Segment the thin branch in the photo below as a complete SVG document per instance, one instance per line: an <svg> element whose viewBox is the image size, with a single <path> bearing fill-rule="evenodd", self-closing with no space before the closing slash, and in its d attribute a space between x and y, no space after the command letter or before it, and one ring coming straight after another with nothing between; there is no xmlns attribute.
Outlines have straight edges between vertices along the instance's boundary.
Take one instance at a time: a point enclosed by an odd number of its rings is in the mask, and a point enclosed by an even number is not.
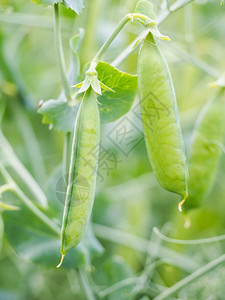
<svg viewBox="0 0 225 300"><path fill-rule="evenodd" d="M8 141L2 133L0 130L0 149L3 155L1 157L1 161L5 163L10 166L23 182L38 202L44 207L48 207L46 196L36 181L20 161L17 157L11 146Z"/></svg>
<svg viewBox="0 0 225 300"><path fill-rule="evenodd" d="M215 236L216 237L207 238L192 240L182 240L170 238L162 234L158 229L159 228L154 227L153 230L156 235L161 239L167 242L176 244L191 245L198 245L210 243L213 243L225 240L225 235Z"/></svg>
<svg viewBox="0 0 225 300"><path fill-rule="evenodd" d="M54 232L58 235L60 235L60 230L56 224L50 219L40 210L35 206L32 202L24 193L18 186L10 175L1 163L0 164L0 171L6 180L7 182L7 186L10 186L10 190L14 192L21 200L34 214Z"/></svg>
<svg viewBox="0 0 225 300"><path fill-rule="evenodd" d="M131 234L115 229L105 226L97 224L93 224L93 229L96 236L105 240L127 247L145 254L148 250L149 246L149 241L145 239L137 237ZM157 257L163 258L165 257L169 259L172 263L174 265L187 271L188 272L192 272L200 266L192 258L162 246L158 250L157 243L151 242L151 245L153 250L157 249Z"/></svg>
<svg viewBox="0 0 225 300"><path fill-rule="evenodd" d="M143 34L143 32L129 45L125 49L111 64L116 67L117 66L121 63L132 53L141 45L139 44L137 45L138 40L140 40ZM181 1L179 0L171 6L170 5L170 9L163 12L158 18L156 23L159 25L167 19L170 15L171 14L175 12L184 6L190 3L195 0L183 0Z"/></svg>
<svg viewBox="0 0 225 300"><path fill-rule="evenodd" d="M95 297L91 287L89 284L87 277L85 273L85 270L84 270L80 268L79 268L77 272L79 281L80 283L81 289L83 293L83 295L85 295L86 300L95 300Z"/></svg>
<svg viewBox="0 0 225 300"><path fill-rule="evenodd" d="M211 262L204 266L199 269L175 284L171 287L169 288L153 299L154 300L160 300L167 299L171 299L170 297L189 284L194 281L203 276L225 262L225 254L224 254Z"/></svg>
<svg viewBox="0 0 225 300"><path fill-rule="evenodd" d="M58 3L54 5L54 29L55 43L57 58L59 68L62 82L66 97L68 102L71 100L70 88L67 79L65 69L65 64L63 51L61 33L61 28L59 12L59 7Z"/></svg>
<svg viewBox="0 0 225 300"><path fill-rule="evenodd" d="M177 11L183 7L194 1L195 0L179 0L174 3L174 4L170 6L169 10L165 11L160 15L159 16L157 19L157 24L159 25L164 21L173 13Z"/></svg>

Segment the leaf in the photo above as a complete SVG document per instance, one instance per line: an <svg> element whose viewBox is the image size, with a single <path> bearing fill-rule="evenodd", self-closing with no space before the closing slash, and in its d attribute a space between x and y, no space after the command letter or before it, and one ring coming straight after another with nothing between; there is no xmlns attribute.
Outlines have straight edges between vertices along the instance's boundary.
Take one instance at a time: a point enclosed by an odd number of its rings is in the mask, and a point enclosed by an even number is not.
<svg viewBox="0 0 225 300"><path fill-rule="evenodd" d="M28 209L24 205L20 211L13 212L3 211L3 217L5 225L5 236L18 254L22 258L36 263L46 267L56 267L60 260L61 255L60 251L61 243L60 237L53 232ZM63 267L68 268L80 267L88 264L89 265L94 257L101 255L103 251L103 247L99 243L93 234L91 228L89 228L81 243L75 248L71 249L66 256L63 263Z"/></svg>
<svg viewBox="0 0 225 300"><path fill-rule="evenodd" d="M38 112L43 115L43 117L42 122L46 124L52 124L54 129L61 131L65 133L70 132L74 129L75 119L78 111L79 103L76 104L72 106L67 103L67 102L59 100L55 100L51 99L43 103L41 107L39 108Z"/></svg>
<svg viewBox="0 0 225 300"><path fill-rule="evenodd" d="M63 0L64 5L67 7L71 8L73 10L78 14L80 14L82 10L83 6L83 0Z"/></svg>
<svg viewBox="0 0 225 300"><path fill-rule="evenodd" d="M50 5L54 6L53 5L58 3L62 3L65 7L70 8L78 14L80 14L82 10L83 6L83 0L30 0L33 2L37 4L37 5L41 5L46 6Z"/></svg>
<svg viewBox="0 0 225 300"><path fill-rule="evenodd" d="M152 3L148 2L150 1L144 0L142 0L138 2L135 8L135 13L139 13L144 15L151 19L155 20L156 19L156 15L155 15ZM140 19L139 21L144 25L145 25L144 21Z"/></svg>
<svg viewBox="0 0 225 300"><path fill-rule="evenodd" d="M62 0L30 0L33 2L37 4L37 5L41 5L46 6L51 5L53 6L54 4L61 3L64 1Z"/></svg>
<svg viewBox="0 0 225 300"><path fill-rule="evenodd" d="M137 86L137 76L125 73L104 62L99 62L95 70L98 72L98 80L108 87L114 91L103 90L102 95L97 98L100 104L99 107L101 119L102 123L112 122L116 120L121 117L129 111L131 107L135 97Z"/></svg>

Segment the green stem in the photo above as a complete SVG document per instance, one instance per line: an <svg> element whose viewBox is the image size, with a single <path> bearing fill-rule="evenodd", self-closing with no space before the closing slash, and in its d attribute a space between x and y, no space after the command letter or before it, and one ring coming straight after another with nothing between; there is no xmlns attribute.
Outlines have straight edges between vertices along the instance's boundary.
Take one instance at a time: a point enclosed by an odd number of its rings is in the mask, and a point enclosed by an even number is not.
<svg viewBox="0 0 225 300"><path fill-rule="evenodd" d="M102 298L104 298L110 294L114 292L119 290L120 289L131 285L136 284L139 279L139 277L130 277L128 278L127 278L118 282L111 286L103 290L99 293L99 297Z"/></svg>
<svg viewBox="0 0 225 300"><path fill-rule="evenodd" d="M119 230L108 227L98 224L93 224L93 230L97 237L132 249L146 254L149 248L149 241L145 239L141 238L135 236ZM166 247L162 246L161 245L159 249L156 242L151 242L152 251L156 251L157 257L162 258L167 257L171 261L173 265L183 269L188 272L192 272L198 268L199 266L193 259L185 255L181 254Z"/></svg>
<svg viewBox="0 0 225 300"><path fill-rule="evenodd" d="M7 184L8 188L10 185L10 190L12 190L33 213L54 232L58 235L60 235L60 230L56 224L52 221L40 210L35 206L32 202L24 193L18 186L10 175L1 163L0 164L0 170L2 174L7 182Z"/></svg>
<svg viewBox="0 0 225 300"><path fill-rule="evenodd" d="M156 262L155 262L146 268L142 274L138 276L132 277L127 278L118 282L114 284L109 287L105 288L104 290L100 291L99 295L102 299L103 298L116 291L117 291L122 288L125 287L132 285L135 285L134 289L132 290L132 294L135 294L142 291L143 288L145 283L146 283L149 278L149 273L156 267L166 262L166 263L169 261L164 260L160 260Z"/></svg>
<svg viewBox="0 0 225 300"><path fill-rule="evenodd" d="M158 17L157 21L157 25L161 24L166 18L176 11L177 11L188 4L194 1L195 0L179 0L174 3L174 4L170 6L169 10L168 10L164 12Z"/></svg>
<svg viewBox="0 0 225 300"><path fill-rule="evenodd" d="M58 235L60 235L60 231L61 232L57 225L52 221L40 210L34 205L31 201L15 183L14 184L14 192L30 210L46 225L54 232Z"/></svg>
<svg viewBox="0 0 225 300"><path fill-rule="evenodd" d="M0 130L0 149L3 155L1 156L1 160L3 161L10 166L19 178L21 179L28 189L39 203L44 207L48 206L46 197L44 193L40 187L31 175L23 165L17 157L8 141L2 133Z"/></svg>
<svg viewBox="0 0 225 300"><path fill-rule="evenodd" d="M123 28L129 21L133 21L135 19L140 19L144 21L148 22L151 24L155 24L155 22L143 14L134 13L132 14L128 14L122 19L113 32L105 42L100 49L92 61L93 68L91 65L90 69L94 68L101 57L110 45L120 32Z"/></svg>
<svg viewBox="0 0 225 300"><path fill-rule="evenodd" d="M26 112L22 109L21 109L20 105L15 105L15 109L14 116L15 118L21 133L21 135L23 139L26 150L35 179L43 186L45 183L47 178L46 171L44 163L42 154L40 148L40 146L38 142L32 125L28 117Z"/></svg>
<svg viewBox="0 0 225 300"><path fill-rule="evenodd" d="M59 7L58 3L54 5L54 31L55 43L57 59L61 77L62 82L66 97L68 102L71 100L70 90L66 76L65 67L65 63L64 59L62 43L61 32L61 27L59 13Z"/></svg>
<svg viewBox="0 0 225 300"><path fill-rule="evenodd" d="M85 270L84 270L80 268L77 272L80 285L81 289L83 293L83 294L87 300L95 300L95 297L92 290L91 286L89 284L87 277L85 273Z"/></svg>
<svg viewBox="0 0 225 300"><path fill-rule="evenodd" d="M195 54L194 38L193 31L193 22L192 9L192 5L189 5L184 8L184 17L185 23L184 21L185 27L185 39L187 43L188 48L188 52L194 54Z"/></svg>
<svg viewBox="0 0 225 300"><path fill-rule="evenodd" d="M192 282L211 271L217 267L221 264L225 263L225 254L224 254L211 262L204 266L199 269L175 284L171 287L166 290L156 297L155 296L154 300L160 300L167 299L174 294Z"/></svg>
<svg viewBox="0 0 225 300"><path fill-rule="evenodd" d="M97 42L96 39L96 34L99 17L101 13L102 9L102 0L90 0L92 1L87 1L87 7L84 12L83 17L84 21L85 20L84 24L80 24L80 28L81 27L85 28L85 34L81 45L80 56L81 66L85 66L84 65L87 61L91 61L91 60L96 52L96 46Z"/></svg>
<svg viewBox="0 0 225 300"><path fill-rule="evenodd" d="M182 49L177 46L175 46L172 44L167 43L167 44L164 45L169 49L176 55L191 64L195 66L207 74L216 79L218 79L220 75L220 73L209 65L203 61L198 58L193 56L194 55L189 55L186 51Z"/></svg>
<svg viewBox="0 0 225 300"><path fill-rule="evenodd" d="M1 195L6 192L9 191L13 191L13 185L9 183L8 183L6 184L5 184L1 186L0 187L0 195Z"/></svg>
<svg viewBox="0 0 225 300"><path fill-rule="evenodd" d="M143 34L143 32L129 45L125 49L112 63L112 65L116 67L117 66L121 63L131 54L140 46L140 42L135 48L135 46L140 39L142 38ZM164 21L170 16L170 14L178 10L184 6L195 0L179 0L172 5L171 5L169 10L167 10L160 15L157 20L157 25L161 24Z"/></svg>
<svg viewBox="0 0 225 300"><path fill-rule="evenodd" d="M193 240L182 240L170 238L162 234L158 229L159 228L154 227L153 230L156 235L161 239L167 242L176 244L189 245L198 245L210 243L213 243L225 240L225 235L222 235L209 238L205 238Z"/></svg>

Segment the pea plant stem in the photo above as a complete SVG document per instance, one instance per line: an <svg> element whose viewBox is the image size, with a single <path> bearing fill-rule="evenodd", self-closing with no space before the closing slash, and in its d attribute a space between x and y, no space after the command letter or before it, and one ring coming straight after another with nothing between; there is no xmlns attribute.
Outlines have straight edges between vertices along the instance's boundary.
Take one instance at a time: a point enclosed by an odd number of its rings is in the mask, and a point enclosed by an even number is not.
<svg viewBox="0 0 225 300"><path fill-rule="evenodd" d="M17 175L23 182L35 198L43 207L47 207L48 206L46 197L44 193L40 187L35 180L23 165L17 157L8 141L5 137L1 131L0 132L0 141L1 161L7 162L5 163L9 165Z"/></svg>
<svg viewBox="0 0 225 300"><path fill-rule="evenodd" d="M24 193L15 182L13 179L1 163L0 164L0 171L7 183L3 186L3 191L9 190L13 191L21 200L37 217L54 232L58 235L60 234L60 230L56 224L52 221L39 209L35 206L32 202ZM10 186L10 190L9 188Z"/></svg>
<svg viewBox="0 0 225 300"><path fill-rule="evenodd" d="M77 271L78 278L82 291L85 296L86 300L95 300L95 297L92 290L91 286L90 286L84 269L83 268L79 268Z"/></svg>
<svg viewBox="0 0 225 300"><path fill-rule="evenodd" d="M117 66L121 63L131 54L141 45L139 44L136 46L138 40L140 40L143 35L143 31L133 42L124 49L121 53L112 63L112 65L116 67ZM167 7L167 10L161 13L158 18L156 23L159 25L169 17L171 13L175 12L184 6L195 0L179 0L169 7L169 10Z"/></svg>
<svg viewBox="0 0 225 300"><path fill-rule="evenodd" d="M157 20L157 24L159 25L160 24L169 16L173 13L177 11L188 4L194 1L195 0L178 0L165 11L160 14Z"/></svg>
<svg viewBox="0 0 225 300"><path fill-rule="evenodd" d="M45 183L47 178L45 166L43 159L43 158L39 144L31 122L24 110L23 109L22 110L20 105L16 105L14 115L22 136L26 150L34 176L34 178L42 185L46 184Z"/></svg>
<svg viewBox="0 0 225 300"><path fill-rule="evenodd" d="M102 239L133 249L134 251L138 251L146 254L149 248L149 241L124 232L117 229L112 228L98 224L93 224L93 229L96 236ZM157 250L157 257L162 258L167 257L175 265L180 268L188 272L192 272L198 268L199 266L193 259L187 256L174 251L166 247L162 246L158 249L157 243L151 241L151 245L154 251Z"/></svg>
<svg viewBox="0 0 225 300"><path fill-rule="evenodd" d="M97 53L92 62L90 69L94 69L97 63L104 53L114 40L123 28L129 21L133 21L135 19L140 19L146 21L150 23L155 24L155 22L143 14L134 13L132 14L128 14L122 19L113 32L105 42Z"/></svg>
<svg viewBox="0 0 225 300"><path fill-rule="evenodd" d="M65 63L64 59L62 43L61 32L61 28L59 12L59 7L58 3L54 5L54 31L55 43L57 59L62 83L66 97L68 102L71 100L70 90L66 75L65 67Z"/></svg>
<svg viewBox="0 0 225 300"><path fill-rule="evenodd" d="M86 62L91 60L96 52L95 51L97 42L96 41L96 36L95 34L97 30L97 26L99 18L100 13L101 15L102 5L102 1L100 0L92 0L87 2L87 9L84 10L83 16L84 24L80 24L80 28L81 27L85 28L85 34L81 44L80 57L81 65L84 65Z"/></svg>
<svg viewBox="0 0 225 300"><path fill-rule="evenodd" d="M154 300L157 300L170 299L169 297L173 295L181 289L183 288L195 280L206 274L225 262L225 254L224 254L206 265L200 268L199 269L175 284L171 287L167 289L159 295L154 298Z"/></svg>
<svg viewBox="0 0 225 300"><path fill-rule="evenodd" d="M102 298L104 298L110 294L121 289L121 288L126 287L131 285L135 285L139 279L139 277L131 277L120 281L109 287L103 290L99 293L99 297Z"/></svg>
<svg viewBox="0 0 225 300"><path fill-rule="evenodd" d="M5 184L1 186L0 187L0 195L1 195L6 192L8 191L12 191L13 190L13 186L10 184Z"/></svg>
<svg viewBox="0 0 225 300"><path fill-rule="evenodd" d="M204 244L213 243L225 240L225 235L222 235L209 238L205 238L193 240L182 240L170 238L164 235L159 231L157 227L154 227L153 230L156 235L161 239L169 243L179 244L184 245L199 245Z"/></svg>
<svg viewBox="0 0 225 300"><path fill-rule="evenodd" d="M207 63L192 55L191 55L184 50L179 47L172 44L168 45L168 43L164 43L165 47L166 47L172 52L179 57L180 57L184 60L201 70L205 73L216 79L218 79L220 75L220 73L216 70L215 70L209 65Z"/></svg>
<svg viewBox="0 0 225 300"><path fill-rule="evenodd" d="M145 283L146 283L149 278L149 273L156 267L166 262L167 264L167 261L163 260L158 260L150 265L144 272L133 277L130 277L120 281L101 291L100 292L99 294L100 298L103 298L107 296L115 291L117 291L122 288L125 287L132 285L134 285L134 287L132 291L132 294L135 294L142 291L143 288Z"/></svg>
<svg viewBox="0 0 225 300"><path fill-rule="evenodd" d="M40 210L35 206L32 202L17 185L14 182L14 191L15 193L22 201L36 216L37 217L55 233L58 235L60 235L60 230L56 224L52 221Z"/></svg>

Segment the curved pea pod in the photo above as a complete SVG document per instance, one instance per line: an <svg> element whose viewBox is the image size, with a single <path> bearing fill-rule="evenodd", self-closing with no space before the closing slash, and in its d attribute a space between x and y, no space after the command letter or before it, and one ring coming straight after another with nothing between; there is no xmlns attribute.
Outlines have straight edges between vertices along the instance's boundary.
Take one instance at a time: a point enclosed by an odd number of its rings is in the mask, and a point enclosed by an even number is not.
<svg viewBox="0 0 225 300"><path fill-rule="evenodd" d="M189 174L190 176L188 185L189 195L183 207L185 211L198 207L201 201L206 197L212 186L215 179L219 161L222 151L222 147L225 136L225 94L223 89L215 98L206 104L199 116L193 135L189 161Z"/></svg>
<svg viewBox="0 0 225 300"><path fill-rule="evenodd" d="M96 102L95 94L89 89L85 94L80 105L76 121L72 146L71 163L64 210L62 230L62 244L61 248L62 260L68 250L79 244L87 228L92 209L95 191L97 172L99 146L100 132L100 119L97 101Z"/></svg>
<svg viewBox="0 0 225 300"><path fill-rule="evenodd" d="M187 188L188 172L183 140L179 120L175 93L170 73L166 61L156 43L152 34L148 33L141 46L138 57L138 89L140 102L140 106L146 145L148 154L154 174L159 182L165 189L178 194L184 198L180 204L184 202L187 196Z"/></svg>

